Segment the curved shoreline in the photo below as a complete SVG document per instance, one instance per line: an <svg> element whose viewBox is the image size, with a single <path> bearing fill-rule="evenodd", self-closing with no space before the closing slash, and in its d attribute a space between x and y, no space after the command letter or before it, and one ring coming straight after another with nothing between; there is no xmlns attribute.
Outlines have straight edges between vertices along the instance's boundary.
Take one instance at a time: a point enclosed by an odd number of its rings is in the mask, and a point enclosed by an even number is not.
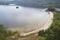
<svg viewBox="0 0 60 40"><path fill-rule="evenodd" d="M52 12L48 12L50 16L49 18L50 19L46 21L48 22L44 25L45 26L34 31L26 33L21 33L20 36L26 36L30 34L39 32L40 30L44 30L44 31L50 27L53 21L53 13Z"/></svg>

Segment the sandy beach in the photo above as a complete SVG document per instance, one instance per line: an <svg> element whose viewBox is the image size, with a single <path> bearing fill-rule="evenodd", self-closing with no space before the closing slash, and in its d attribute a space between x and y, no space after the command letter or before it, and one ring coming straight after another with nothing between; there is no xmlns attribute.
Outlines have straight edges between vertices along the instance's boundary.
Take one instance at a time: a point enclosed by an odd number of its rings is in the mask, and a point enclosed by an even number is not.
<svg viewBox="0 0 60 40"><path fill-rule="evenodd" d="M47 30L51 25L53 21L53 13L52 12L48 12L48 13L50 16L46 23L44 24L46 25L42 25L44 26L38 29L36 29L30 32L26 33L22 33L19 35L24 36L25 36L30 34L39 32L41 30Z"/></svg>

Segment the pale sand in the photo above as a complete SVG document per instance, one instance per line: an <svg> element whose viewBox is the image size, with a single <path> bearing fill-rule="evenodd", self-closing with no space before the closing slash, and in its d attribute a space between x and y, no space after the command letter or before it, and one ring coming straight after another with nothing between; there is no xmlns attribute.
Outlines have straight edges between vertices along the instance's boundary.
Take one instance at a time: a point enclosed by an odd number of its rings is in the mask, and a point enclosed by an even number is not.
<svg viewBox="0 0 60 40"><path fill-rule="evenodd" d="M31 28L30 27L27 31L24 29L25 31L25 33L22 29L23 29L22 27L21 29L23 32L19 32L18 30L20 30L20 27L19 29L17 28L18 27L14 28L9 29L11 28L8 29L15 31L18 31L20 34L20 36L25 36L30 34L39 32L40 30L44 30L44 31L48 29L48 27L49 29L53 21L53 13L52 12L48 12L49 16L49 18L45 24L41 27L37 27L39 28L35 27L33 28L35 29ZM31 30L29 32L28 31L29 29ZM34 30L32 30L30 29L32 29ZM27 28L28 28L28 27L27 26Z"/></svg>
<svg viewBox="0 0 60 40"><path fill-rule="evenodd" d="M52 12L48 12L50 16L45 25L42 27L33 31L26 33L20 33L21 36L25 36L30 34L39 32L40 30L44 30L44 31L48 29L51 25L53 21L53 13Z"/></svg>

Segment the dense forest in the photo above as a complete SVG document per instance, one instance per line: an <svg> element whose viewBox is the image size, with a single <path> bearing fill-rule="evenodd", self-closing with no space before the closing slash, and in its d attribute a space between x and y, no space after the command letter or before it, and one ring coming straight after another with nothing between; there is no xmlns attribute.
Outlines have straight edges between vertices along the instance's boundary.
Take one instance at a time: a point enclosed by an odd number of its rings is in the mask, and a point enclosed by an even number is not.
<svg viewBox="0 0 60 40"><path fill-rule="evenodd" d="M43 30L38 33L39 35L39 36L38 40L60 40L60 12L52 12L54 13L54 17L53 22L51 26L48 30L45 31Z"/></svg>

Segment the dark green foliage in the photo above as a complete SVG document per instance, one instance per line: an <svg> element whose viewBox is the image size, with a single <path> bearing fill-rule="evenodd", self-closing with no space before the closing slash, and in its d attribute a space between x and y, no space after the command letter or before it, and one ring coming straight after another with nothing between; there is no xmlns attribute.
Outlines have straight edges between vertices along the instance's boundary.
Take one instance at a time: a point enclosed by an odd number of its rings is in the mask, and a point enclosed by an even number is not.
<svg viewBox="0 0 60 40"><path fill-rule="evenodd" d="M48 11L55 11L55 8L50 7L49 9L48 7Z"/></svg>
<svg viewBox="0 0 60 40"><path fill-rule="evenodd" d="M12 32L11 34L11 31L9 31L5 30L4 26L2 25L0 25L0 40L7 40L7 37L11 36Z"/></svg>
<svg viewBox="0 0 60 40"><path fill-rule="evenodd" d="M52 23L51 27L47 30L45 31L43 35L39 34L39 36L43 37L47 37L46 38L45 40L60 40L60 12L56 12L54 15L53 23Z"/></svg>
<svg viewBox="0 0 60 40"><path fill-rule="evenodd" d="M3 25L0 25L0 30L4 30L4 29Z"/></svg>
<svg viewBox="0 0 60 40"><path fill-rule="evenodd" d="M6 30L3 25L0 25L0 40L10 40L10 37L13 36L16 38L14 39L19 38L19 36L18 32L11 32L10 30Z"/></svg>
<svg viewBox="0 0 60 40"><path fill-rule="evenodd" d="M44 30L40 31L38 33L39 36L43 36L45 34Z"/></svg>

